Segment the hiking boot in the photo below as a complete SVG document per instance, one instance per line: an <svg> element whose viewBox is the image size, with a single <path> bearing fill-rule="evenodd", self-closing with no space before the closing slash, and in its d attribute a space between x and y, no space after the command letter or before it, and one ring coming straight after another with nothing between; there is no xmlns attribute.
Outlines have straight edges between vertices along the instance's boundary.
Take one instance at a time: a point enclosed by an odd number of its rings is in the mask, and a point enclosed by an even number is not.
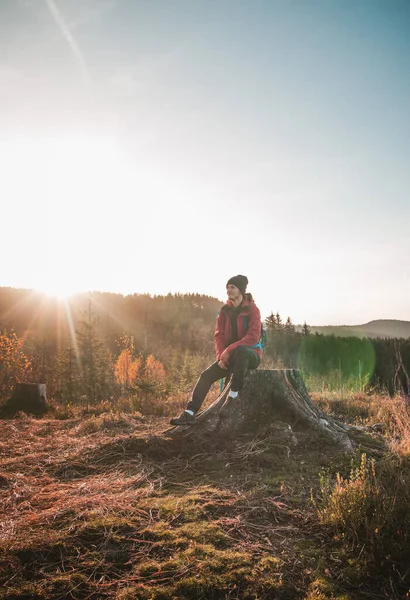
<svg viewBox="0 0 410 600"><path fill-rule="evenodd" d="M193 424L195 420L195 416L185 411L183 411L179 417L175 417L170 420L170 424L173 425L191 425Z"/></svg>

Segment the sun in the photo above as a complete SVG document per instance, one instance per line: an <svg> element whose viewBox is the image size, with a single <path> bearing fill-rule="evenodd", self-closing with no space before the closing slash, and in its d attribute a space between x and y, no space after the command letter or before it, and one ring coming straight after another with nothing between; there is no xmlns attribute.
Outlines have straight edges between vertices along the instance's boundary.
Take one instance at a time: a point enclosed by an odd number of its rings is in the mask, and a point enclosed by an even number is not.
<svg viewBox="0 0 410 600"><path fill-rule="evenodd" d="M39 292L48 296L54 298L61 300L65 300L71 296L81 291L68 284L68 282L61 281L53 281L47 282L37 285L35 289Z"/></svg>
<svg viewBox="0 0 410 600"><path fill-rule="evenodd" d="M6 189L9 206L14 207L9 220L19 224L19 234L22 241L13 257L15 267L8 267L13 277L22 280L24 286L52 297L63 299L77 293L99 289L111 290L114 279L128 273L128 267L117 268L125 256L128 265L135 250L134 245L128 247L135 235L136 222L145 223L145 214L151 215L148 206L151 190L151 177L135 166L135 161L129 157L120 139L115 134L70 133L45 135L36 137L22 136L12 140L3 153L0 140L0 164L6 163L5 176L0 178L0 189ZM10 247L16 247L11 237ZM117 249L122 253L116 256Z"/></svg>

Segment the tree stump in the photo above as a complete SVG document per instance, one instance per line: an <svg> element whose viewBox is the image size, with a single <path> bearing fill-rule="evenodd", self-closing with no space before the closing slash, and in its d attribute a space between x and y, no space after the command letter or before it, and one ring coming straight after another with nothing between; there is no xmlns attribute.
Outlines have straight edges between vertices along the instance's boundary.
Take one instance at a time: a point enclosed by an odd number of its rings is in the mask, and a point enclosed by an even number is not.
<svg viewBox="0 0 410 600"><path fill-rule="evenodd" d="M165 433L171 436L189 436L213 432L219 436L236 435L260 430L269 426L274 429L274 434L285 438L292 443L298 443L292 431L292 425L311 429L326 436L343 451L352 452L354 448L352 428L326 415L310 398L300 372L295 369L280 369L276 370L261 370L249 371L246 377L244 386L236 400L228 396L230 388L229 383L213 404L196 416L195 424L191 426L179 426L168 429Z"/></svg>
<svg viewBox="0 0 410 600"><path fill-rule="evenodd" d="M48 407L46 395L46 384L42 383L17 383L12 395L1 408L1 416L13 416L16 412L20 411L37 416L43 416L47 411Z"/></svg>

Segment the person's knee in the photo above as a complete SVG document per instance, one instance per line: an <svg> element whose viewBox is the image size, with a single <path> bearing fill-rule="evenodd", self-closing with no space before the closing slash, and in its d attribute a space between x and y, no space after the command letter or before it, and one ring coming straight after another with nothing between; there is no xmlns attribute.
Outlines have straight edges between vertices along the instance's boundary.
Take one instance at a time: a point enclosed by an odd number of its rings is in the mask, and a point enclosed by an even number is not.
<svg viewBox="0 0 410 600"><path fill-rule="evenodd" d="M249 348L246 346L239 346L236 350L234 355L234 359L237 361L237 360L244 361L249 359Z"/></svg>
<svg viewBox="0 0 410 600"><path fill-rule="evenodd" d="M236 349L233 356L233 363L236 364L241 364L246 365L248 361L249 358L248 349L246 346L240 346L236 348Z"/></svg>
<svg viewBox="0 0 410 600"><path fill-rule="evenodd" d="M260 359L258 355L251 348L247 346L239 346L236 350L234 355L234 359L235 363L244 364L248 368L257 368L260 363Z"/></svg>
<svg viewBox="0 0 410 600"><path fill-rule="evenodd" d="M238 346L236 350L235 351L235 355L244 356L246 356L249 350L247 346Z"/></svg>

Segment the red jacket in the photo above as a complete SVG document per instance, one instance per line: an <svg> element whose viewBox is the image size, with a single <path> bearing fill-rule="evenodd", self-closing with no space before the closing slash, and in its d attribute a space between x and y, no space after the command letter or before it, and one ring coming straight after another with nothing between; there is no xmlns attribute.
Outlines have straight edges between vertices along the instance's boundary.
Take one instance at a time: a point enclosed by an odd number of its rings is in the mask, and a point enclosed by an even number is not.
<svg viewBox="0 0 410 600"><path fill-rule="evenodd" d="M231 343L232 331L230 315L233 305L230 300L222 307L218 315L215 333L215 348L218 362L222 353L226 349L230 355L239 346L246 346L251 347L259 343L261 328L261 318L259 310L252 298L251 294L246 293L241 306L242 308L237 317L238 333L238 341ZM263 352L260 347L253 350L261 357ZM247 320L247 326L245 331L245 323Z"/></svg>

